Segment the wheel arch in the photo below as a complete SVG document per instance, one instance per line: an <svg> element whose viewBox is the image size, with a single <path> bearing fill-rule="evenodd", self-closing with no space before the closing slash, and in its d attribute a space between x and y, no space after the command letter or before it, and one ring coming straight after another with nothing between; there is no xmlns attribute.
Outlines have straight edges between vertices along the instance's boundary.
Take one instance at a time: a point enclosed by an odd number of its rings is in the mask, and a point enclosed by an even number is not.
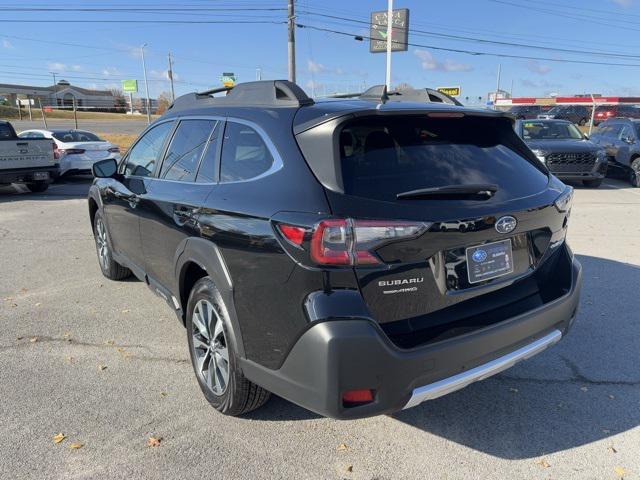
<svg viewBox="0 0 640 480"><path fill-rule="evenodd" d="M234 303L233 285L229 271L221 251L217 245L210 241L200 238L189 238L184 243L182 248L176 258L175 277L177 281L176 289L182 312L182 322L186 325L187 305L191 290L197 281L205 276L209 276L219 292L226 307L230 322L230 326L236 345L236 351L240 357L245 357L244 344L242 339L241 330Z"/></svg>

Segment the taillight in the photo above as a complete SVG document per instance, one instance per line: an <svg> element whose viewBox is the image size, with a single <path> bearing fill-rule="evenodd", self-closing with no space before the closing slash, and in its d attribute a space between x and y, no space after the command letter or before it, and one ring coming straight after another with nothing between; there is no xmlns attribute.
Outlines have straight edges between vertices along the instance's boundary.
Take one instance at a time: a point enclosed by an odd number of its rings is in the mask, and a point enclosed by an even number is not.
<svg viewBox="0 0 640 480"><path fill-rule="evenodd" d="M59 159L60 155L57 145L55 142L52 142L53 151L54 159Z"/></svg>
<svg viewBox="0 0 640 480"><path fill-rule="evenodd" d="M108 152L113 153L119 153L120 151L119 147L112 147L108 149Z"/></svg>
<svg viewBox="0 0 640 480"><path fill-rule="evenodd" d="M82 149L58 149L59 155L72 154L84 154L86 150Z"/></svg>
<svg viewBox="0 0 640 480"><path fill-rule="evenodd" d="M303 249L308 248L311 260L315 263L321 265L343 266L350 265L370 265L383 263L374 252L378 248L386 243L418 236L428 228L429 224L421 222L339 219L324 219L310 228L278 223L278 230L287 241ZM310 241L306 245L304 240L310 237Z"/></svg>

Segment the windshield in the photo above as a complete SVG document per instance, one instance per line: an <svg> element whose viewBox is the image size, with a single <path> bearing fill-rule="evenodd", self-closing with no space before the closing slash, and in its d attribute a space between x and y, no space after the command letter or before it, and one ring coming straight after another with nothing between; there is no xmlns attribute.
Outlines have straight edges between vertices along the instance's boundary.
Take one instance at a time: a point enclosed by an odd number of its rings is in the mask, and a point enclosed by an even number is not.
<svg viewBox="0 0 640 480"><path fill-rule="evenodd" d="M554 140L571 139L580 140L584 137L574 124L566 122L544 122L528 121L523 123L523 138L526 140Z"/></svg>
<svg viewBox="0 0 640 480"><path fill-rule="evenodd" d="M517 138L510 123L503 118L470 117L454 118L431 118L421 115L410 116L356 119L347 124L340 133L339 142L344 190L346 194L380 200L395 201L397 194L412 190L453 185L490 184L498 185L499 195L516 196L537 193L547 182L546 175L520 154L516 145Z"/></svg>
<svg viewBox="0 0 640 480"><path fill-rule="evenodd" d="M59 141L67 143L83 142L104 141L94 134L89 132L83 131L70 130L68 131L56 131L52 132L52 136Z"/></svg>
<svg viewBox="0 0 640 480"><path fill-rule="evenodd" d="M554 107L552 108L545 113L549 114L557 114L562 112L562 107Z"/></svg>

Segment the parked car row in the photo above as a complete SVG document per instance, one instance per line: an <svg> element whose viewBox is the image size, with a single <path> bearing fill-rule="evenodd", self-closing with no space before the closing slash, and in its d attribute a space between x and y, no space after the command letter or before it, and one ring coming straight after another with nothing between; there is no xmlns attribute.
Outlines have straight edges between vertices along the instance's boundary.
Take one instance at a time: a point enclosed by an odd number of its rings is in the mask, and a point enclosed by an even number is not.
<svg viewBox="0 0 640 480"><path fill-rule="evenodd" d="M544 120L548 119L567 120L582 126L589 124L591 120L591 113L592 107L580 105L559 105L554 107L542 105L517 105L509 108L509 113L519 120L539 119ZM594 115L594 127L606 120L614 118L623 118L640 119L640 106L636 105L601 105L596 107Z"/></svg>
<svg viewBox="0 0 640 480"><path fill-rule="evenodd" d="M44 192L52 181L61 176L76 173L90 173L94 163L101 160L109 159L120 160L120 152L117 146L88 131L64 129L43 130L37 129L24 131L18 134L9 122L0 121L0 186L15 183L26 185L28 189L34 192Z"/></svg>

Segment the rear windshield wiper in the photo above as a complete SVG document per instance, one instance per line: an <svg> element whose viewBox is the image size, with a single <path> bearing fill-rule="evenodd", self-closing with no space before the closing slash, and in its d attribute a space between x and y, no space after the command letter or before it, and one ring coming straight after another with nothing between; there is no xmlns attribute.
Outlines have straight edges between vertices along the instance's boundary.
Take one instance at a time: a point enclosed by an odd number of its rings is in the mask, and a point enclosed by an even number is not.
<svg viewBox="0 0 640 480"><path fill-rule="evenodd" d="M485 200L491 198L496 193L498 189L497 185L491 184L467 184L463 185L448 185L437 187L418 189L396 194L396 199L426 199L430 198L463 199L470 199Z"/></svg>

